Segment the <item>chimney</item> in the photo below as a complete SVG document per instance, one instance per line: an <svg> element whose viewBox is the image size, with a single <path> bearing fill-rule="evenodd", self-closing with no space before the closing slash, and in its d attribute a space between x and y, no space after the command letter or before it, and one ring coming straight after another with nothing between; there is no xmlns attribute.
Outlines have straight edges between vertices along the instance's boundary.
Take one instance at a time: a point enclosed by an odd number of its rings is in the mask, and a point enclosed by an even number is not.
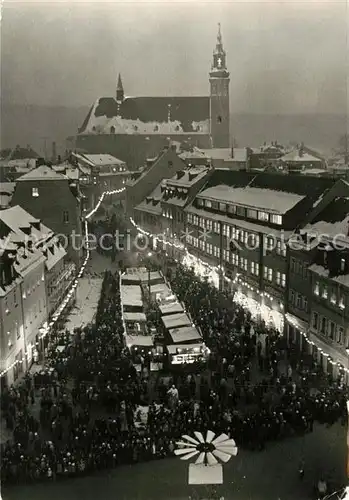
<svg viewBox="0 0 349 500"><path fill-rule="evenodd" d="M56 142L53 141L52 144L52 162L55 163L56 163L57 157L56 146Z"/></svg>
<svg viewBox="0 0 349 500"><path fill-rule="evenodd" d="M234 158L234 145L232 145L231 150L231 158Z"/></svg>

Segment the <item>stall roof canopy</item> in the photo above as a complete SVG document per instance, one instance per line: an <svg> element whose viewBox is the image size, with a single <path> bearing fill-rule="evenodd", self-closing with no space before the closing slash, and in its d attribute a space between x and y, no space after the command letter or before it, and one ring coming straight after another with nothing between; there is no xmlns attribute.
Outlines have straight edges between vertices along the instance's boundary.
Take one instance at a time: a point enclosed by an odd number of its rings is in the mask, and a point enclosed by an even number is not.
<svg viewBox="0 0 349 500"><path fill-rule="evenodd" d="M162 279L163 280L164 279L162 275L159 271L151 271L150 274L147 270L146 272L140 272L139 275L141 281L144 282L148 282L150 279L150 282Z"/></svg>
<svg viewBox="0 0 349 500"><path fill-rule="evenodd" d="M201 339L201 335L200 334L195 327L190 327L184 326L186 327L172 329L169 333L174 343L187 342L188 342Z"/></svg>
<svg viewBox="0 0 349 500"><path fill-rule="evenodd" d="M171 289L164 283L159 283L161 284L156 284L151 286L151 293L161 293L167 296L167 295L171 295L172 293Z"/></svg>
<svg viewBox="0 0 349 500"><path fill-rule="evenodd" d="M170 355L177 354L178 349L202 349L203 347L203 343L196 343L194 344L183 344L167 345L166 347Z"/></svg>
<svg viewBox="0 0 349 500"><path fill-rule="evenodd" d="M131 285L127 286L123 285L121 287L121 301L123 306L131 306L142 307L143 305L141 287L138 285Z"/></svg>
<svg viewBox="0 0 349 500"><path fill-rule="evenodd" d="M132 335L126 335L126 343L129 347L133 345L137 346L152 347L153 345L153 338L152 336L140 335L130 336Z"/></svg>
<svg viewBox="0 0 349 500"><path fill-rule="evenodd" d="M178 302L172 302L174 303L165 304L160 306L160 311L162 315L167 315L179 313L183 313L184 311L182 305Z"/></svg>
<svg viewBox="0 0 349 500"><path fill-rule="evenodd" d="M146 322L146 316L144 313L138 312L124 312L124 320L127 321L142 322Z"/></svg>
<svg viewBox="0 0 349 500"><path fill-rule="evenodd" d="M177 327L191 325L191 321L187 315L188 314L182 313L178 313L180 314L173 314L168 316L162 317L162 319L164 326L168 329L175 328Z"/></svg>

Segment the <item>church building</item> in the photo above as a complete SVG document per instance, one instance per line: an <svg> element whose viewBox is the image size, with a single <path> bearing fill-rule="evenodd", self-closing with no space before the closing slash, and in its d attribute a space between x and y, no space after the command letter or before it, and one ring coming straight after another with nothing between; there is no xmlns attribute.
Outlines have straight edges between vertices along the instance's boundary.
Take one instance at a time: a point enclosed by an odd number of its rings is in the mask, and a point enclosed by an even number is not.
<svg viewBox="0 0 349 500"><path fill-rule="evenodd" d="M213 55L211 70L209 74L210 96L166 97L126 97L121 77L118 77L115 97L99 97L91 108L75 138L75 147L83 150L88 153L108 153L126 162L129 168L138 168L147 158L157 155L159 151L171 141L186 142L193 146L204 148L228 148L230 144L229 121L229 74L226 63L226 53L223 47L221 31L219 24L216 46Z"/></svg>

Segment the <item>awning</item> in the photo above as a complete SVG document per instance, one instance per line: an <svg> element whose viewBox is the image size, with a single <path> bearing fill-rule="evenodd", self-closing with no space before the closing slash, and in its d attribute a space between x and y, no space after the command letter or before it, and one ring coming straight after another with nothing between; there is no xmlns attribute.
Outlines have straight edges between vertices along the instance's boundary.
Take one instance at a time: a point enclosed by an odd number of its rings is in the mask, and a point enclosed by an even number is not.
<svg viewBox="0 0 349 500"><path fill-rule="evenodd" d="M160 306L160 311L162 315L169 315L179 313L183 313L184 311L182 305L178 302L173 302L175 303L165 304Z"/></svg>
<svg viewBox="0 0 349 500"><path fill-rule="evenodd" d="M176 328L169 331L171 337L174 343L185 342L187 342L201 339L201 336L199 332L193 327L184 327L182 328Z"/></svg>
<svg viewBox="0 0 349 500"><path fill-rule="evenodd" d="M182 313L178 313L180 314L174 314L162 317L162 321L165 327L165 328L169 329L192 325L191 324L191 321L187 315L188 314Z"/></svg>
<svg viewBox="0 0 349 500"><path fill-rule="evenodd" d="M143 305L141 287L138 285L121 285L121 302L123 306L129 306L142 307Z"/></svg>
<svg viewBox="0 0 349 500"><path fill-rule="evenodd" d="M125 321L144 322L146 322L146 316L144 313L138 312L124 312L123 316Z"/></svg>
<svg viewBox="0 0 349 500"><path fill-rule="evenodd" d="M196 349L201 350L203 347L203 343L197 343L193 344L185 344L167 345L166 347L169 353L169 354L173 355L174 354L179 354L178 351L179 350L192 350Z"/></svg>
<svg viewBox="0 0 349 500"><path fill-rule="evenodd" d="M285 318L288 323L292 326L305 333L308 331L309 326L307 322L289 313L286 313Z"/></svg>
<svg viewBox="0 0 349 500"><path fill-rule="evenodd" d="M130 336L132 335L126 335L126 343L128 347L135 346L141 346L152 347L153 345L153 338L152 336L140 335Z"/></svg>

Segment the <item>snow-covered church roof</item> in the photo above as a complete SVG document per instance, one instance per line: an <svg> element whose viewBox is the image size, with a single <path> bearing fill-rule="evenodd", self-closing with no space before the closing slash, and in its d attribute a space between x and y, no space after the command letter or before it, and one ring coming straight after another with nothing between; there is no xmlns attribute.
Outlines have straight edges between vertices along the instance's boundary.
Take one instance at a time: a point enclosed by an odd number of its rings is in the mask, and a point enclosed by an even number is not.
<svg viewBox="0 0 349 500"><path fill-rule="evenodd" d="M149 135L160 134L209 134L209 97L127 97L120 103L111 97L97 99L91 108L78 133L89 134L144 134Z"/></svg>

